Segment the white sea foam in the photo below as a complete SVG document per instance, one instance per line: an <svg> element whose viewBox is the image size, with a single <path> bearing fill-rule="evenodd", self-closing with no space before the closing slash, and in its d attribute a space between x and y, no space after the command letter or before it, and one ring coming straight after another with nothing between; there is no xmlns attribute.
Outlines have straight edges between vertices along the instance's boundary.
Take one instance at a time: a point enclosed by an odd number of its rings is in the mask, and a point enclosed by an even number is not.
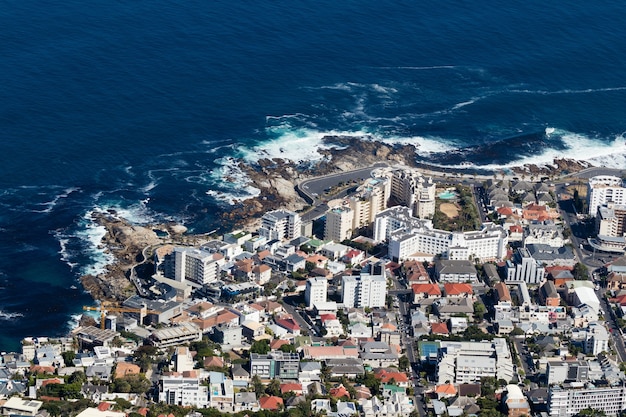
<svg viewBox="0 0 626 417"><path fill-rule="evenodd" d="M111 264L115 261L113 255L107 252L102 244L102 240L106 234L106 228L95 223L92 218L93 213L101 210L95 210L84 214L82 222L83 228L76 232L76 236L81 240L86 247L86 252L92 260L91 265L84 265L81 269L82 274L97 275L106 272L106 266Z"/></svg>
<svg viewBox="0 0 626 417"><path fill-rule="evenodd" d="M435 66L408 66L386 67L380 67L378 68L385 69L391 69L412 70L417 70L422 71L427 70L448 69L453 69L457 68L457 66L451 65L439 65Z"/></svg>
<svg viewBox="0 0 626 417"><path fill-rule="evenodd" d="M575 94L586 94L602 92L622 91L626 90L626 86L619 86L617 87L594 88L584 89L566 89L550 91L551 90L539 90L517 89L506 90L506 92L514 93L527 94L552 95Z"/></svg>
<svg viewBox="0 0 626 417"><path fill-rule="evenodd" d="M569 159L588 162L591 164L611 168L624 168L626 161L626 147L623 135L618 135L610 141L599 138L593 138L580 134L556 128L550 128L550 137L560 137L566 149L544 148L542 152L535 155L522 157L505 164L492 164L478 165L472 162L455 165L444 165L434 163L430 165L448 168L461 169L476 168L493 171L504 170L529 164L542 166L551 165L555 159Z"/></svg>
<svg viewBox="0 0 626 417"><path fill-rule="evenodd" d="M249 179L239 166L237 160L232 157L225 157L215 161L220 165L210 173L210 175L213 183L217 185L214 189L208 190L206 194L220 201L231 205L244 200L260 195L260 190L252 186Z"/></svg>
<svg viewBox="0 0 626 417"><path fill-rule="evenodd" d="M46 207L39 210L32 210L33 212L40 213L49 213L53 210L61 199L66 198L72 193L80 190L80 188L73 187L62 190L62 192L58 194L50 201L39 203L36 205Z"/></svg>
<svg viewBox="0 0 626 417"><path fill-rule="evenodd" d="M18 318L23 317L23 314L14 312L13 313L0 310L0 320L10 321Z"/></svg>

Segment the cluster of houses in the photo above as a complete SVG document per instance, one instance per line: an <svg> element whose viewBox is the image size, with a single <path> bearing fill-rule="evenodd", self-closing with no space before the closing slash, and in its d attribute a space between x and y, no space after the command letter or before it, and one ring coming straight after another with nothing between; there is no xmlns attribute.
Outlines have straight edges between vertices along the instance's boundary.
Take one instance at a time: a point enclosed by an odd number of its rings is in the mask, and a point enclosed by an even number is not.
<svg viewBox="0 0 626 417"><path fill-rule="evenodd" d="M502 405L511 417L529 415L543 406L551 417L570 417L579 407L578 395L585 390L594 398L620 398L620 405L602 408L608 415L626 408L624 377L610 352L610 335L603 322L604 313L593 282L573 278L576 259L561 228L551 188L545 183L490 181L481 199L496 221L476 231L452 232L434 229L431 218L435 207L435 184L410 169L381 169L359 187L357 194L333 204L327 214L323 240L313 237L311 223L303 222L299 214L282 209L265 213L256 232L234 231L194 246L163 245L154 251L155 274L150 281L137 279L138 293L118 306L124 315L107 314L100 326L77 327L67 339L24 339L22 353L4 355L0 369L0 402L3 412L37 416L45 386L63 383L79 370L86 375L80 394L102 404L119 397L139 406L137 394L111 392L117 380L144 374L132 356L140 346L122 333L170 355L170 363L161 374L145 373L158 386L155 401L186 407L211 408L226 412L290 409L315 394L311 410L337 416L407 416L416 409L411 391L416 385L404 356L419 338L418 359L425 368L435 370L425 391L430 411L436 415L459 416L479 413L480 380L489 377L501 382ZM518 385L525 380L510 340L532 341L543 353L531 367L546 378L549 389L524 391ZM607 267L607 283L613 304L626 313L626 262L622 257ZM388 248L387 258L377 259L360 250L342 243L364 226L371 227L373 238L352 238L359 248L384 243ZM397 312L398 299L388 294L398 277L409 305L408 319ZM199 360L191 345L209 339L218 347L216 354ZM488 340L458 340L471 327L496 336ZM38 375L35 385L25 383L19 375ZM84 417L105 416L90 408ZM376 380L375 386L362 383L371 374Z"/></svg>

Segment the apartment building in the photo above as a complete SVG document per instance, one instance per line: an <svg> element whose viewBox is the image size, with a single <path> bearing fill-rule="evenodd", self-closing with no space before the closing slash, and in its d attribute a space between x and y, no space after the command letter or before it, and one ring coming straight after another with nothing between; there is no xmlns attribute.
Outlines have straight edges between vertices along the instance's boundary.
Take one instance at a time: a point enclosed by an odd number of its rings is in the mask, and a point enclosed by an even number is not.
<svg viewBox="0 0 626 417"><path fill-rule="evenodd" d="M308 279L306 283L305 294L305 303L308 309L312 309L316 303L326 302L327 296L328 280L324 277L314 277Z"/></svg>
<svg viewBox="0 0 626 417"><path fill-rule="evenodd" d="M531 284L539 284L544 280L545 274L545 270L541 264L533 258L527 248L518 248L513 257L513 262L507 261L506 265L507 283L524 282Z"/></svg>
<svg viewBox="0 0 626 417"><path fill-rule="evenodd" d="M299 214L291 211L283 210L276 210L265 213L261 219L261 226L258 230L259 235L265 238L269 241L274 240L291 240L301 236L302 223Z"/></svg>
<svg viewBox="0 0 626 417"><path fill-rule="evenodd" d="M621 178L614 176L602 175L590 178L588 186L588 195L589 215L593 216L597 216L598 207L611 203L622 205L626 205L626 189Z"/></svg>
<svg viewBox="0 0 626 417"><path fill-rule="evenodd" d="M352 237L354 215L354 211L350 208L346 206L341 206L332 209L327 212L324 233L324 239L330 241L341 242Z"/></svg>
<svg viewBox="0 0 626 417"><path fill-rule="evenodd" d="M163 402L170 405L174 405L190 407L205 408L209 405L209 387L201 383L196 371L186 371L188 372L167 374L162 375L159 380L159 402Z"/></svg>
<svg viewBox="0 0 626 417"><path fill-rule="evenodd" d="M622 410L626 409L626 388L623 383L616 386L597 386L589 383L575 382L554 386L549 389L548 396L548 405L550 417L571 417L577 414L582 410L590 408L604 412L608 416L618 416Z"/></svg>
<svg viewBox="0 0 626 417"><path fill-rule="evenodd" d="M189 281L201 285L209 284L218 281L220 268L225 262L221 254L194 248L177 247L173 249L174 267L174 279L179 282Z"/></svg>
<svg viewBox="0 0 626 417"><path fill-rule="evenodd" d="M496 338L492 341L472 342L441 342L438 350L437 379L439 384L450 383L470 383L478 381L483 377L488 376L509 381L514 377L515 373L510 352L506 340L501 338Z"/></svg>
<svg viewBox="0 0 626 417"><path fill-rule="evenodd" d="M387 291L387 282L383 264L370 264L364 268L359 276L342 276L342 301L345 308L366 307L372 308L385 306Z"/></svg>
<svg viewBox="0 0 626 417"><path fill-rule="evenodd" d="M250 365L251 367L250 376L258 375L263 380L278 378L282 380L294 380L298 379L300 356L296 353L289 353L278 351L273 351L266 355L254 353L250 353Z"/></svg>
<svg viewBox="0 0 626 417"><path fill-rule="evenodd" d="M388 249L390 257L396 261L402 261L428 255L432 259L436 254L452 260L463 260L477 258L483 261L498 259L505 257L508 236L502 227L489 223L484 225L480 231L460 232L452 232L434 229L431 221L414 218L408 208L399 206L387 209L377 215L374 224L374 241L388 241Z"/></svg>

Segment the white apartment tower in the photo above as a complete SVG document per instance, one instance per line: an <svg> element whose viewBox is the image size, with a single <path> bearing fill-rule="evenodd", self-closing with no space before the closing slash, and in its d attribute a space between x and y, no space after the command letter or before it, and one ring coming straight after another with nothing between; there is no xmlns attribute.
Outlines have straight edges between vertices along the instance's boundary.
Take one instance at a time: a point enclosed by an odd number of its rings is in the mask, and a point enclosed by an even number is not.
<svg viewBox="0 0 626 417"><path fill-rule="evenodd" d="M618 416L622 410L626 409L626 388L623 384L616 386L596 386L579 382L575 382L558 386L554 386L549 389L548 397L549 417L571 417L577 414L582 410L589 408L602 411L608 416Z"/></svg>
<svg viewBox="0 0 626 417"><path fill-rule="evenodd" d="M359 276L342 276L342 300L344 307L349 308L361 307L366 308L384 307L387 293L386 280L383 264L375 264L365 268Z"/></svg>
<svg viewBox="0 0 626 417"><path fill-rule="evenodd" d="M262 217L262 223L258 233L268 240L291 240L301 236L301 219L298 213L285 210L276 210L265 213Z"/></svg>
<svg viewBox="0 0 626 417"><path fill-rule="evenodd" d="M588 199L589 207L589 215L596 216L598 207L610 203L621 205L626 205L626 189L621 178L614 176L603 175L590 178L589 183Z"/></svg>
<svg viewBox="0 0 626 417"><path fill-rule="evenodd" d="M224 261L223 256L218 253L214 253L204 250L192 248L176 247L174 250L174 266L175 274L174 279L179 282L188 281L201 285L209 284L218 280L220 268Z"/></svg>
<svg viewBox="0 0 626 417"><path fill-rule="evenodd" d="M352 229L354 217L354 212L351 208L344 206L340 206L332 209L326 213L326 219L324 237L325 240L331 240L337 242L341 242L352 237Z"/></svg>
<svg viewBox="0 0 626 417"><path fill-rule="evenodd" d="M326 278L322 277L314 277L308 279L306 283L305 294L305 299L306 307L309 309L313 308L316 303L326 302L327 298L327 289L328 283Z"/></svg>
<svg viewBox="0 0 626 417"><path fill-rule="evenodd" d="M535 260L526 248L519 248L514 256L514 263L507 261L506 267L507 273L507 282L525 282L531 284L536 284L540 283L544 280L545 272L544 268Z"/></svg>

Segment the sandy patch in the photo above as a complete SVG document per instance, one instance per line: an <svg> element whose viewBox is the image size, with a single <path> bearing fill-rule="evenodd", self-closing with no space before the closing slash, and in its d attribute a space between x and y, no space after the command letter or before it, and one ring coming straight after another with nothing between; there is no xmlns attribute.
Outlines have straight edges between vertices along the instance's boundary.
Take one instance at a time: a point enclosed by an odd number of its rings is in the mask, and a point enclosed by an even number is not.
<svg viewBox="0 0 626 417"><path fill-rule="evenodd" d="M440 207L440 211L444 213L447 217L451 219L456 217L459 215L459 211L460 211L457 205L452 203L441 203L439 209Z"/></svg>

